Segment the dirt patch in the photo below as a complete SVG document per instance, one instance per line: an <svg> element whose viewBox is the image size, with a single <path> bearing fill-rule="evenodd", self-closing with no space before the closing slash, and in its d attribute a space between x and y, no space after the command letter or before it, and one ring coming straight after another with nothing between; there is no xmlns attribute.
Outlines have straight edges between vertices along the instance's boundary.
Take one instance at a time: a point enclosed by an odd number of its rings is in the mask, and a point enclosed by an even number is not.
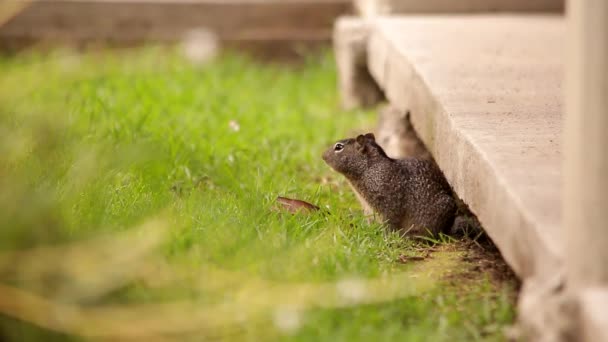
<svg viewBox="0 0 608 342"><path fill-rule="evenodd" d="M483 241L475 241L468 239L443 243L431 246L422 246L416 249L415 255L410 255L404 254L400 255L397 261L404 264L415 263L435 258L440 254L447 253L457 253L460 266L456 269L448 271L444 279L449 283L459 287L464 283L468 283L482 281L487 278L492 286L496 289L508 287L512 288L513 301L515 301L521 284L513 272L503 259L495 245L488 239L483 239Z"/></svg>
<svg viewBox="0 0 608 342"><path fill-rule="evenodd" d="M479 273L488 275L490 280L496 285L500 285L506 282L512 283L515 287L515 290L518 290L521 284L509 266L505 262L497 248L490 240L482 243L478 243L471 241L466 241L462 243L462 247L466 249L466 254L462 259L463 261L468 263L471 265L470 269L467 273Z"/></svg>

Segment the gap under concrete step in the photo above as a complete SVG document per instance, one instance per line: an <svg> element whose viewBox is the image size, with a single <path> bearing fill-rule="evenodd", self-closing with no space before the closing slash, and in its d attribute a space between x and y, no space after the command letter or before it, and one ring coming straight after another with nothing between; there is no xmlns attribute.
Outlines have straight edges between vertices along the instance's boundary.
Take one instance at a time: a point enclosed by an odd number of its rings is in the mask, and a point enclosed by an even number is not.
<svg viewBox="0 0 608 342"><path fill-rule="evenodd" d="M413 125L458 194L475 213L514 271L523 279L534 277L546 278L561 269L563 252L560 232L562 85L562 60L565 29L563 17L555 15L527 16L484 16L400 17L375 18L366 24L361 19L345 18L338 22L335 34L337 38L358 26L368 25L366 58L369 71L392 106L402 111L410 111Z"/></svg>

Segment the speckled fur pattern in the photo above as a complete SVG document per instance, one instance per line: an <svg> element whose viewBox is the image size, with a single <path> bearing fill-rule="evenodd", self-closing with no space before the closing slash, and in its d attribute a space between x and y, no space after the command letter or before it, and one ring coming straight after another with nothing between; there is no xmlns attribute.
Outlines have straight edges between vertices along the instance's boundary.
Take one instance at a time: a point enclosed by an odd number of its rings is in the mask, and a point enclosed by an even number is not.
<svg viewBox="0 0 608 342"><path fill-rule="evenodd" d="M432 235L449 230L454 220L457 208L456 202L451 194L451 189L441 172L432 161L417 158L393 159L387 156L382 149L375 141L373 134L365 134L353 139L341 140L331 147L323 154L323 158L329 166L346 177L359 196L363 198L368 205L381 216L392 229L399 230L405 235L415 236L424 235Z"/></svg>

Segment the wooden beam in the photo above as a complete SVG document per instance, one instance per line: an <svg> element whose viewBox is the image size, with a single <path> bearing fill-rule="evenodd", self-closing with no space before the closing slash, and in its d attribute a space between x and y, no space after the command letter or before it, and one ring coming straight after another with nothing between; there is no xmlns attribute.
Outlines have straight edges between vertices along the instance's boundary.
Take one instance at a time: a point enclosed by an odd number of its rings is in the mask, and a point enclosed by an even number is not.
<svg viewBox="0 0 608 342"><path fill-rule="evenodd" d="M32 0L6 0L0 2L0 26L7 22L12 18L18 14L28 6L31 4Z"/></svg>

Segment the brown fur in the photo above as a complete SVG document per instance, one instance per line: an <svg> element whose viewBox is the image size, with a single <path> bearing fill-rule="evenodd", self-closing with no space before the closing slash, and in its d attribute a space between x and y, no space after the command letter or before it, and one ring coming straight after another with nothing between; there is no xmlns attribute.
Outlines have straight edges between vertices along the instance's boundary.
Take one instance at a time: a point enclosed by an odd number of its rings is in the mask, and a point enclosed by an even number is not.
<svg viewBox="0 0 608 342"><path fill-rule="evenodd" d="M454 221L457 207L449 185L441 172L432 161L417 158L395 159L390 158L376 142L372 133L339 141L323 153L323 158L328 165L346 177L358 195L376 212L380 214L385 221L392 229L399 230L408 235L434 235L440 232L448 231Z"/></svg>

